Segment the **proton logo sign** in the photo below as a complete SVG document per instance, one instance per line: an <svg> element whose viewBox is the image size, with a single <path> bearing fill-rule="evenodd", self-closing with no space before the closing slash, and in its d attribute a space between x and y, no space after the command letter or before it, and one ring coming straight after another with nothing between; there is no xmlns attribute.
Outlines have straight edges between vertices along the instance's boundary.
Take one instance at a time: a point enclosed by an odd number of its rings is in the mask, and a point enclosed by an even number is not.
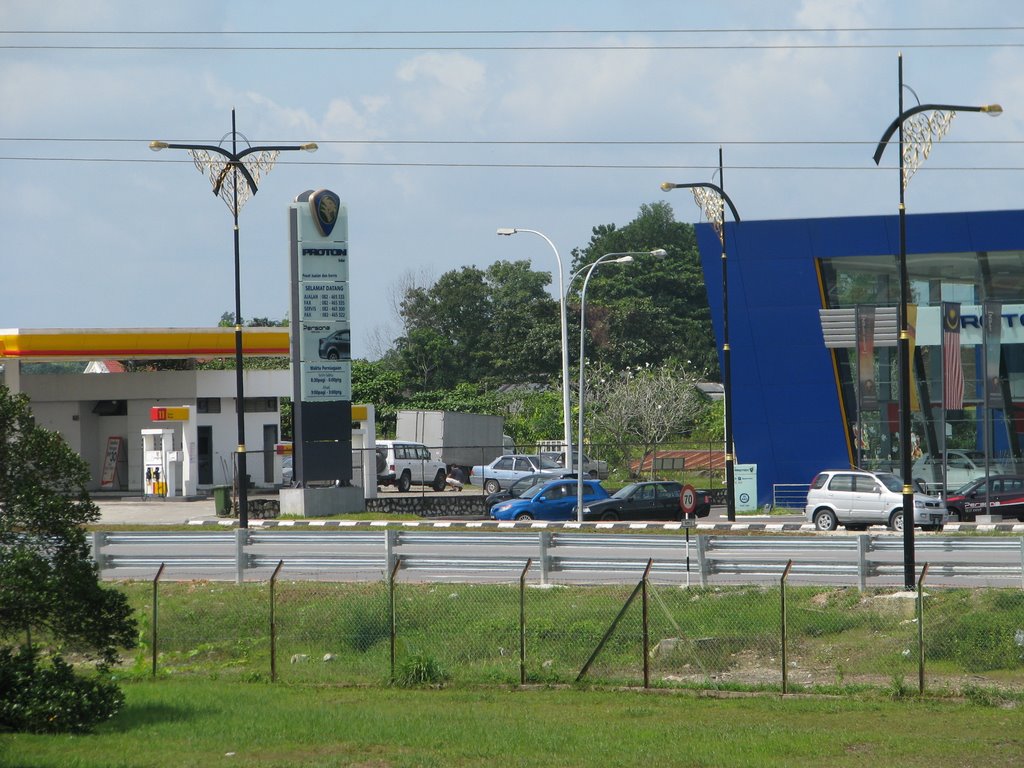
<svg viewBox="0 0 1024 768"><path fill-rule="evenodd" d="M311 215L317 229L322 237L329 237L338 219L338 215L341 208L341 201L338 195L326 189L322 189L313 193L309 199Z"/></svg>

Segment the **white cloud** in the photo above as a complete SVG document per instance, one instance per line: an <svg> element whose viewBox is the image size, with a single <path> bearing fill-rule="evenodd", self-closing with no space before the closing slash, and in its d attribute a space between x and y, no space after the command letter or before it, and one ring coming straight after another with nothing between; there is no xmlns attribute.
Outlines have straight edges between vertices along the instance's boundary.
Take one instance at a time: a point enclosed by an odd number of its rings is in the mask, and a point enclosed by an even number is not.
<svg viewBox="0 0 1024 768"><path fill-rule="evenodd" d="M482 63L462 54L436 53L427 53L401 64L396 71L397 79L409 86L402 95L402 105L414 116L426 124L436 125L451 121L455 126L461 121L477 119L485 107L487 77L486 68Z"/></svg>

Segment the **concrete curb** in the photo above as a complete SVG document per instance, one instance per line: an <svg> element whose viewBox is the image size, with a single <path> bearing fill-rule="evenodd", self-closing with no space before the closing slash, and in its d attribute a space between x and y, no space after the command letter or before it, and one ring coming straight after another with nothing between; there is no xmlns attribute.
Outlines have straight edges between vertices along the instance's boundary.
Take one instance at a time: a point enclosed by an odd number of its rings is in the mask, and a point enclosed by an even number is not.
<svg viewBox="0 0 1024 768"><path fill-rule="evenodd" d="M376 529L393 527L398 528L515 530L532 530L539 529L625 531L664 530L668 531L685 530L686 526L679 522L654 523L604 522L559 522L537 521L521 522L484 520L460 521L419 520L415 521L325 520L275 520L258 519L249 521L250 528L268 529L273 528L309 528L348 529L357 528ZM696 523L689 528L701 532L733 532L742 531L788 533L815 532L815 527L809 523L738 523ZM946 525L941 533L962 532L991 532L1024 533L1024 523L955 523ZM237 527L237 519L212 519L189 520L188 526ZM888 530L880 526L874 526L868 530ZM916 535L923 535L919 530Z"/></svg>

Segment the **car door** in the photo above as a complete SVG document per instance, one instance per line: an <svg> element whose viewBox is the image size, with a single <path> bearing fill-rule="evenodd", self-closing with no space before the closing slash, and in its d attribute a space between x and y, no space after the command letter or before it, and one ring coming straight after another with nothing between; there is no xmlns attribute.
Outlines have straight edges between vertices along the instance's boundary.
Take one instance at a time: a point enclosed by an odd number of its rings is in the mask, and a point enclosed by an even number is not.
<svg viewBox="0 0 1024 768"><path fill-rule="evenodd" d="M559 483L548 488L538 497L534 517L540 520L559 521L572 519L574 507L576 503L575 486L568 483Z"/></svg>
<svg viewBox="0 0 1024 768"><path fill-rule="evenodd" d="M848 522L874 524L886 524L888 520L888 510L886 500L885 488L879 480L869 475L853 475L853 491L851 495L851 505Z"/></svg>
<svg viewBox="0 0 1024 768"><path fill-rule="evenodd" d="M673 483L664 483L656 486L655 518L660 519L675 520L680 518L681 512L680 502L681 486Z"/></svg>
<svg viewBox="0 0 1024 768"><path fill-rule="evenodd" d="M632 520L646 520L655 518L656 502L656 486L652 483L642 483L636 487L622 510L621 518Z"/></svg>
<svg viewBox="0 0 1024 768"><path fill-rule="evenodd" d="M498 459L489 466L484 468L484 476L483 481L493 478L498 481L499 485L504 488L510 484L513 478L512 474L515 458L506 456Z"/></svg>
<svg viewBox="0 0 1024 768"><path fill-rule="evenodd" d="M838 522L844 523L850 520L852 508L854 489L854 475L850 473L836 473L830 479L824 493L825 500L835 511Z"/></svg>

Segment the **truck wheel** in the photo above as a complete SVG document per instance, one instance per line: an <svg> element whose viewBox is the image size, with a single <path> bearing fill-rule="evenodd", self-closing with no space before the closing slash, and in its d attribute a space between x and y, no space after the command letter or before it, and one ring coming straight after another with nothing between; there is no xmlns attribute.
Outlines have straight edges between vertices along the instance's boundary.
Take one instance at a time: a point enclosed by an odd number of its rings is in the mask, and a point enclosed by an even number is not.
<svg viewBox="0 0 1024 768"><path fill-rule="evenodd" d="M397 491L404 493L409 491L411 486L411 473L406 469L397 480Z"/></svg>
<svg viewBox="0 0 1024 768"><path fill-rule="evenodd" d="M444 471L439 469L432 484L432 487L434 491L440 492L445 490L446 482L446 475Z"/></svg>

